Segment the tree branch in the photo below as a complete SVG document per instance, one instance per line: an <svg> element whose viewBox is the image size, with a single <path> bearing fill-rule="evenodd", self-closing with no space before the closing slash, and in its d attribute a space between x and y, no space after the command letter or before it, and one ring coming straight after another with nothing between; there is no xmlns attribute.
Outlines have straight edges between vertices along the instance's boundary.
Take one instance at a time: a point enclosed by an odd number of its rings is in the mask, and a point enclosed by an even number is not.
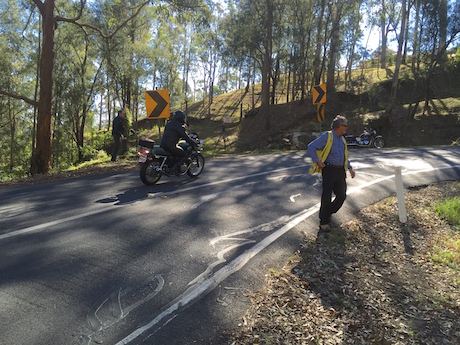
<svg viewBox="0 0 460 345"><path fill-rule="evenodd" d="M44 6L44 2L43 4L41 0L33 0L33 1L39 9L40 12L43 16Z"/></svg>
<svg viewBox="0 0 460 345"><path fill-rule="evenodd" d="M93 30L97 32L101 37L105 39L109 39L113 38L116 34L120 30L127 25L127 23L137 16L142 9L144 7L150 3L150 0L148 0L139 6L135 13L125 20L120 26L115 29L115 31L108 35L102 32L102 30L92 25L84 23L78 23L77 21L81 16L81 10L78 17L74 19L71 19L59 16L56 16L56 20L59 21L72 23L78 26L83 29L88 28ZM83 7L86 0L81 0L82 5ZM37 1L39 0L34 0Z"/></svg>
<svg viewBox="0 0 460 345"><path fill-rule="evenodd" d="M22 100L31 105L35 107L38 106L38 102L30 99L24 96L19 95L12 93L6 91L0 90L0 95L3 95L17 99Z"/></svg>
<svg viewBox="0 0 460 345"><path fill-rule="evenodd" d="M81 18L83 14L83 10L86 4L86 0L80 0L80 9L78 14L77 17L70 19L72 18L67 18L59 16L57 16L54 18L58 21L64 21L73 23L80 19L82 19Z"/></svg>

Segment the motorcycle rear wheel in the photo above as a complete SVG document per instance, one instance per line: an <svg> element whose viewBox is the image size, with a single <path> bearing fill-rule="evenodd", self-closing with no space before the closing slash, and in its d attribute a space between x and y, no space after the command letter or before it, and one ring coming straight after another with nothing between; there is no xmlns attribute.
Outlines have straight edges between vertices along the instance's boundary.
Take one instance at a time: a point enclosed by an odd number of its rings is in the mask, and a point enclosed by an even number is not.
<svg viewBox="0 0 460 345"><path fill-rule="evenodd" d="M203 156L199 153L195 154L191 154L193 155L189 158L191 159L191 163L187 172L188 176L193 178L198 176L199 175L200 175L203 170L205 161Z"/></svg>
<svg viewBox="0 0 460 345"><path fill-rule="evenodd" d="M379 149L384 147L385 143L385 141L382 136L377 136L374 140L374 146L375 148L379 148Z"/></svg>
<svg viewBox="0 0 460 345"><path fill-rule="evenodd" d="M140 177L142 182L146 185L153 185L157 183L161 177L161 173L156 169L160 167L160 163L157 159L153 159L153 160L143 163L140 170Z"/></svg>

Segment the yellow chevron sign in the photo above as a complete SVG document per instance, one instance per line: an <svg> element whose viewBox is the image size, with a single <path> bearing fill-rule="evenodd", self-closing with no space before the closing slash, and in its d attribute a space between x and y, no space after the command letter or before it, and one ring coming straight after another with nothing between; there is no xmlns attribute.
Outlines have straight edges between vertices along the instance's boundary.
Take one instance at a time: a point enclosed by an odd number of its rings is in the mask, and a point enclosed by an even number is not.
<svg viewBox="0 0 460 345"><path fill-rule="evenodd" d="M325 103L326 101L326 84L321 84L319 85L315 85L312 90L312 92L313 104L318 104Z"/></svg>
<svg viewBox="0 0 460 345"><path fill-rule="evenodd" d="M325 107L324 103L317 105L317 118L318 122L324 122L325 120Z"/></svg>
<svg viewBox="0 0 460 345"><path fill-rule="evenodd" d="M170 111L169 94L168 90L153 90L151 91L145 91L145 101L147 113L148 118L170 118Z"/></svg>

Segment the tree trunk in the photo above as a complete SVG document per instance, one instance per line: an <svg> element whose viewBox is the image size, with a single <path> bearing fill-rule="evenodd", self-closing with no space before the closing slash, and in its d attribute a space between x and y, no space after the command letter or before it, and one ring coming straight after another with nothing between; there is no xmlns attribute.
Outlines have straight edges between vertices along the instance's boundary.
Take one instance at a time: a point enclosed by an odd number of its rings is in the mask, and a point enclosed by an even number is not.
<svg viewBox="0 0 460 345"><path fill-rule="evenodd" d="M261 106L262 110L265 114L265 129L270 132L270 118L269 113L270 87L271 72L272 52L272 43L273 21L273 4L272 0L266 0L267 11L267 15L265 25L266 35L264 56L262 70L262 91L261 89L262 97L262 104Z"/></svg>
<svg viewBox="0 0 460 345"><path fill-rule="evenodd" d="M380 61L380 65L382 69L386 69L386 65L387 45L387 41L386 20L385 13L386 9L385 4L385 0L382 0L382 4L380 21L381 31L381 48Z"/></svg>
<svg viewBox="0 0 460 345"><path fill-rule="evenodd" d="M401 26L401 29L399 37L398 46L398 50L396 58L395 67L389 103L386 109L386 113L388 116L391 112L396 102L397 97L397 93L399 81L399 74L401 62L402 50L403 45L405 37L404 37L406 22L406 0L402 0Z"/></svg>
<svg viewBox="0 0 460 345"><path fill-rule="evenodd" d="M107 85L107 112L108 116L107 131L111 131L110 130L112 124L111 115L111 105L110 88L109 77L107 73L107 81L106 79Z"/></svg>
<svg viewBox="0 0 460 345"><path fill-rule="evenodd" d="M419 31L418 33L419 28L420 6L421 1L420 0L416 0L415 19L414 31L413 46L412 51L413 49L412 56L412 63L411 65L412 73L415 73L416 67L416 60L418 60L419 54L419 44L418 46L419 38L418 39Z"/></svg>
<svg viewBox="0 0 460 345"><path fill-rule="evenodd" d="M409 32L409 25L406 25L405 35L404 46L402 57L402 64L406 64L407 51ZM410 1L406 12L406 22L409 23L410 17L410 13L411 5Z"/></svg>
<svg viewBox="0 0 460 345"><path fill-rule="evenodd" d="M41 45L42 33L41 22L42 24L41 16L39 16L39 26L40 28L38 34L38 45L37 52L36 79L35 87L34 92L34 101L36 102L37 100L39 88L39 83L38 83L40 76L40 59ZM37 117L37 113L38 109L36 105L34 106L33 121L32 135L31 152L32 152L31 159L31 165L32 163L35 155L36 141L36 135Z"/></svg>
<svg viewBox="0 0 460 345"><path fill-rule="evenodd" d="M321 35L323 28L322 29L323 23L323 19L325 7L325 0L321 0L321 7L320 12L318 18L318 30L315 54L314 63L314 81L315 85L316 85L320 84L320 80L322 72L321 55L321 48L322 46Z"/></svg>
<svg viewBox="0 0 460 345"><path fill-rule="evenodd" d="M287 86L286 91L286 103L289 103L289 97L291 85L291 73L292 67L291 63L293 55L292 50L292 48L291 47L290 57L288 60L287 66L288 66Z"/></svg>
<svg viewBox="0 0 460 345"><path fill-rule="evenodd" d="M11 136L10 137L10 170L13 169L14 165L14 159L13 161L15 146L15 138L16 124L13 106L11 105L11 101L12 100L8 99L8 112Z"/></svg>
<svg viewBox="0 0 460 345"><path fill-rule="evenodd" d="M103 105L103 92L101 92L100 110L99 115L99 121L98 130L100 131L102 128L102 121Z"/></svg>
<svg viewBox="0 0 460 345"><path fill-rule="evenodd" d="M273 82L271 100L271 104L276 104L276 90L279 79L280 61L280 57L279 59L280 54L278 54L275 67L275 72L273 78L272 77Z"/></svg>
<svg viewBox="0 0 460 345"><path fill-rule="evenodd" d="M447 61L446 47L447 37L447 21L448 23L447 16L447 0L440 0L439 17L439 30L440 28L439 41L438 52L439 56L438 61L439 64L442 69Z"/></svg>
<svg viewBox="0 0 460 345"><path fill-rule="evenodd" d="M333 4L332 23L331 42L330 46L329 61L327 73L327 92L335 92L335 70L340 42L340 22L342 7L341 1L339 0L334 6Z"/></svg>
<svg viewBox="0 0 460 345"><path fill-rule="evenodd" d="M52 147L51 134L52 124L51 120L52 116L52 98L53 78L54 56L55 6L55 0L46 0L40 8L40 10L43 20L43 46L40 64L40 90L38 110L37 129L36 151L31 164L31 171L32 175L39 174L44 174L49 172L50 166Z"/></svg>

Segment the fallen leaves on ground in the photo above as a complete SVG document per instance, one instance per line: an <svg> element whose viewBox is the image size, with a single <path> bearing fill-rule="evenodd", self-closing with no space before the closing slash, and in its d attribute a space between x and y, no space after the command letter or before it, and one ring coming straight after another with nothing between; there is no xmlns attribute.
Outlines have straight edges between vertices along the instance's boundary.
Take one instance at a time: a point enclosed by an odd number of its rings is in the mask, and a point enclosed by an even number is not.
<svg viewBox="0 0 460 345"><path fill-rule="evenodd" d="M460 183L446 183L413 190L404 195L408 219L404 226L399 221L397 199L392 196L364 209L352 220L333 229L331 233L307 241L303 247L281 272L269 272L264 288L251 294L252 304L244 317L239 330L233 334L230 344L370 344L374 345L415 344L458 344L460 337L460 275L458 270L433 262L430 255L449 240L458 241L460 237L457 229L436 215L433 206L437 200L460 195Z"/></svg>

